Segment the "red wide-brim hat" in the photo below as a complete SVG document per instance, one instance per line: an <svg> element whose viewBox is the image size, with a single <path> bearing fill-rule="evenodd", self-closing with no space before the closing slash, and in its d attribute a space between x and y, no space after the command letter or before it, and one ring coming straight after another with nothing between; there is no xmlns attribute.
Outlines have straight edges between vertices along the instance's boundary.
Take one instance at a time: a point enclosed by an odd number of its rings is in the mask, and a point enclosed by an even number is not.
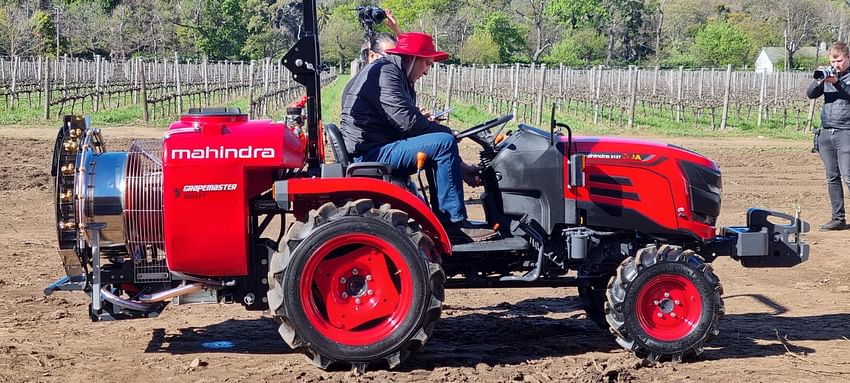
<svg viewBox="0 0 850 383"><path fill-rule="evenodd" d="M426 58L431 58L435 61L443 61L449 58L448 53L436 50L432 36L426 33L414 32L399 34L396 47L384 51L390 54L405 55Z"/></svg>

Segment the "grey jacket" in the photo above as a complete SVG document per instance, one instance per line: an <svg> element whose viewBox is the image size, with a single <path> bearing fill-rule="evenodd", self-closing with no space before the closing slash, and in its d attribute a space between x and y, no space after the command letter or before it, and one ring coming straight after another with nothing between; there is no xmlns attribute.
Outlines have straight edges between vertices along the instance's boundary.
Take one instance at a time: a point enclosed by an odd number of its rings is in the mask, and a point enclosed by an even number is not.
<svg viewBox="0 0 850 383"><path fill-rule="evenodd" d="M824 105L821 114L821 126L825 128L850 129L850 72L839 76L838 80L834 85L820 82L816 80L811 83L806 94L808 98L815 99L823 95L824 97Z"/></svg>
<svg viewBox="0 0 850 383"><path fill-rule="evenodd" d="M342 96L342 107L340 124L346 147L352 156L360 156L372 149L406 138L434 132L451 132L450 128L429 120L423 116L416 104L416 92L403 71L400 56L389 55L364 67L346 86Z"/></svg>

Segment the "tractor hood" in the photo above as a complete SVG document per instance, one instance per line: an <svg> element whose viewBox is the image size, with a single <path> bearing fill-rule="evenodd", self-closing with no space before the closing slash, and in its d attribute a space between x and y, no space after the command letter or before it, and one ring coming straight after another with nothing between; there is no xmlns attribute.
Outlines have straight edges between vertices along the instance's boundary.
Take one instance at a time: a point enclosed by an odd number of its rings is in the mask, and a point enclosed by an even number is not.
<svg viewBox="0 0 850 383"><path fill-rule="evenodd" d="M586 154L589 160L603 160L653 163L670 159L674 160L690 162L715 171L719 171L717 165L710 159L700 154L680 146L647 140L613 137L578 136L574 138L575 147L578 152ZM566 143L566 137L561 139Z"/></svg>

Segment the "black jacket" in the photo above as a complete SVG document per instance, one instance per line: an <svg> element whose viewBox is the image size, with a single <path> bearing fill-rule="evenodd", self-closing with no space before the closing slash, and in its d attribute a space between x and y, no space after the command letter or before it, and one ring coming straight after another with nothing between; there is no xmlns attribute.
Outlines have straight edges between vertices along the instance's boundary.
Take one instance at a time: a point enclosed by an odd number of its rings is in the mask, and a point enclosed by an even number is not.
<svg viewBox="0 0 850 383"><path fill-rule="evenodd" d="M816 80L811 83L806 94L808 98L815 99L823 95L824 97L824 105L821 114L821 126L825 128L850 129L850 72L839 76L837 83L833 84L822 83Z"/></svg>
<svg viewBox="0 0 850 383"><path fill-rule="evenodd" d="M360 156L374 148L406 138L434 132L451 132L450 128L429 120L423 116L416 105L416 93L403 70L400 56L389 55L364 67L346 86L342 96L341 129L347 149L352 156Z"/></svg>

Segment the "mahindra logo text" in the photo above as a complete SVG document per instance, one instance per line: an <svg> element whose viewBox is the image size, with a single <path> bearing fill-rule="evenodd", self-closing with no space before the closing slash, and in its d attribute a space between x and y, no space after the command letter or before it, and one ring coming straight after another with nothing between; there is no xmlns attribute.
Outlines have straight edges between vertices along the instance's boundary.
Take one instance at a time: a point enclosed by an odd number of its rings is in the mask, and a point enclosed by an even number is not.
<svg viewBox="0 0 850 383"><path fill-rule="evenodd" d="M242 148L226 148L222 146L215 148L207 146L205 149L172 149L170 159L261 159L268 159L275 158L275 148L256 148L249 146Z"/></svg>

